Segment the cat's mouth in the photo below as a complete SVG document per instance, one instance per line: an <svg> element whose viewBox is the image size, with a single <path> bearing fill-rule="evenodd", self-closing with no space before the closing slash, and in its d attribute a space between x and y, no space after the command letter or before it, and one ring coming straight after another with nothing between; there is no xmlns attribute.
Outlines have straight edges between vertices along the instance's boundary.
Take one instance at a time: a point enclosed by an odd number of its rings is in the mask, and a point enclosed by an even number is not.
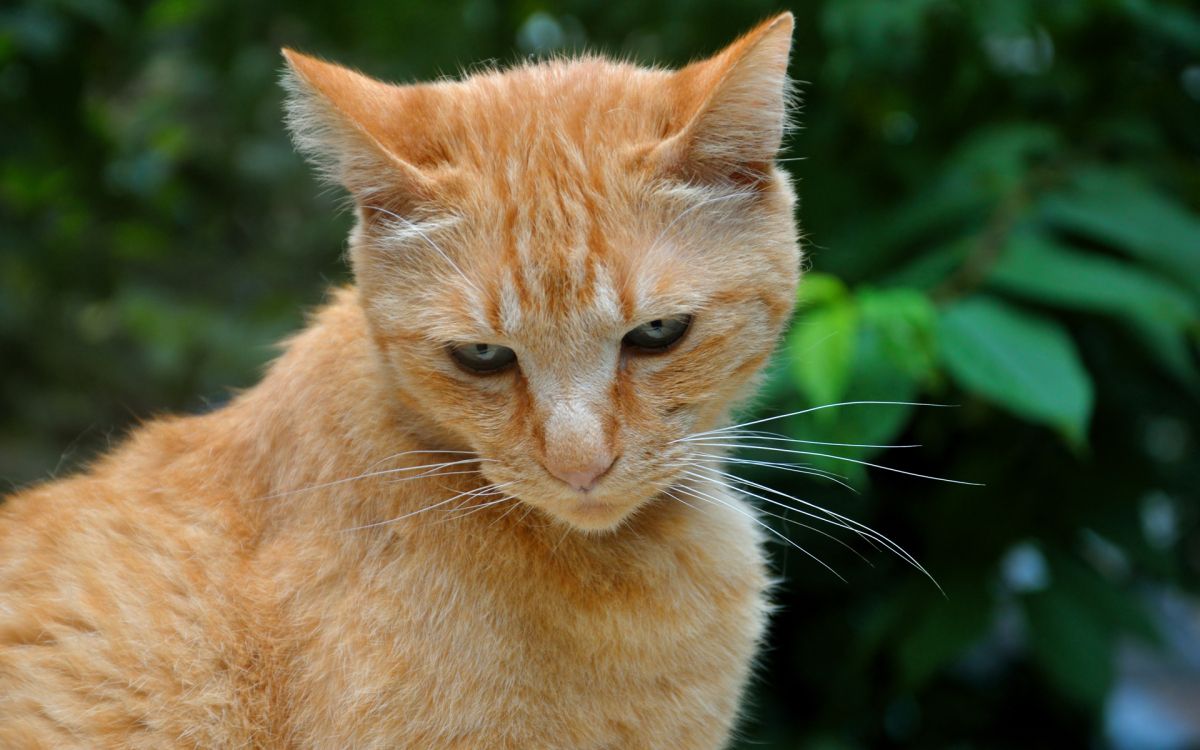
<svg viewBox="0 0 1200 750"><path fill-rule="evenodd" d="M531 493L521 499L525 502L535 506L559 520L581 531L601 532L615 529L642 503L642 499L606 487L602 484L589 491L574 490L564 487L559 491L551 491L539 496Z"/></svg>
<svg viewBox="0 0 1200 750"><path fill-rule="evenodd" d="M671 485L677 474L668 456L660 456L664 460L647 465L627 465L619 456L603 471L597 471L594 481L571 483L553 474L544 466L492 459L483 464L482 472L491 486L501 488L512 497L577 530L587 532L603 532L617 529L642 506L659 496L661 490Z"/></svg>

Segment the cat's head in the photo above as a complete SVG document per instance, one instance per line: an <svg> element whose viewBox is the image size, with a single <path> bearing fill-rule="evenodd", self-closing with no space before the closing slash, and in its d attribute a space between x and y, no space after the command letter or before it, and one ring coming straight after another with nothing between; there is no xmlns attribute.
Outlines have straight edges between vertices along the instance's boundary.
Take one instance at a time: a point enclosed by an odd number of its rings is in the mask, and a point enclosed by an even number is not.
<svg viewBox="0 0 1200 750"><path fill-rule="evenodd" d="M482 457L485 475L515 497L581 529L610 529L680 476L681 438L724 420L769 356L792 311L798 277L799 251L789 179L774 163L785 128L791 14L783 14L756 28L717 55L677 71L650 70L594 57L550 61L472 75L462 80L400 86L381 83L344 68L288 51L289 125L301 149L355 198L358 222L351 239L351 259L373 338L395 383L396 395Z"/></svg>

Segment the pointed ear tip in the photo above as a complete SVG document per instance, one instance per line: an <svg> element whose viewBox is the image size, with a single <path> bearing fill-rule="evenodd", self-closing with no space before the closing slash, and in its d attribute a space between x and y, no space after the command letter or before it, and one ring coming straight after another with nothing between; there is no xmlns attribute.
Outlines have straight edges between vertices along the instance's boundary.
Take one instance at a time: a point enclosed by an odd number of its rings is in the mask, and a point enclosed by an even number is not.
<svg viewBox="0 0 1200 750"><path fill-rule="evenodd" d="M322 79L326 77L329 69L336 67L320 58L300 52L290 47L282 47L281 52L286 64L286 73L310 85L319 87Z"/></svg>
<svg viewBox="0 0 1200 750"><path fill-rule="evenodd" d="M326 62L317 57L303 53L289 47L281 47L280 51L289 68L298 73L307 76L324 67L329 66Z"/></svg>
<svg viewBox="0 0 1200 750"><path fill-rule="evenodd" d="M754 48L764 45L790 52L794 27L794 15L789 11L785 11L774 16L767 18L745 33L725 50L726 53L736 51L735 55L739 56Z"/></svg>
<svg viewBox="0 0 1200 750"><path fill-rule="evenodd" d="M764 25L764 33L775 34L786 36L790 41L795 25L795 18L792 12L788 11L784 12L768 20Z"/></svg>
<svg viewBox="0 0 1200 750"><path fill-rule="evenodd" d="M292 48L284 46L280 48L280 53L288 67L294 71L298 71L300 67L307 58L306 56Z"/></svg>

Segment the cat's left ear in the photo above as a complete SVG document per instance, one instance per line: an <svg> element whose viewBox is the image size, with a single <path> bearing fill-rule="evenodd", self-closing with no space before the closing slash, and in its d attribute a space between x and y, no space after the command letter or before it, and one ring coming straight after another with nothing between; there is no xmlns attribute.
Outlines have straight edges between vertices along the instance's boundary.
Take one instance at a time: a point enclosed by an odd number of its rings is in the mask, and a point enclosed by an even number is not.
<svg viewBox="0 0 1200 750"><path fill-rule="evenodd" d="M436 110L438 95L430 86L400 86L378 81L350 69L284 48L282 52L288 64L282 81L287 93L287 123L298 149L314 163L326 177L345 186L364 208L378 207L393 211L405 211L412 204L434 199L437 181L436 176L442 152L428 135L430 112Z"/></svg>
<svg viewBox="0 0 1200 750"><path fill-rule="evenodd" d="M670 81L673 110L671 135L654 148L651 157L659 168L691 180L757 182L769 174L782 142L787 115L788 95L787 71L794 21L791 12L785 12L764 22L713 57L690 65L676 73Z"/></svg>

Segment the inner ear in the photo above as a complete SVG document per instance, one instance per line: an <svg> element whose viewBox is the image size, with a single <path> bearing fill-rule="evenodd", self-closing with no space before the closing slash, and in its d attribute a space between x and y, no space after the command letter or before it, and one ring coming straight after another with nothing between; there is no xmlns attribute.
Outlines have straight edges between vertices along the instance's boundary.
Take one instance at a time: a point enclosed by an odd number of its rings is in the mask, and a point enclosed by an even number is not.
<svg viewBox="0 0 1200 750"><path fill-rule="evenodd" d="M395 224L407 225L420 221L423 215L430 212L430 207L435 204L434 185L423 178L414 180L411 175L397 175L394 184L380 186L375 189L356 192L354 198L362 221L368 226Z"/></svg>
<svg viewBox="0 0 1200 750"><path fill-rule="evenodd" d="M282 82L287 90L287 123L299 150L314 162L323 175L348 189L364 212L408 215L414 207L435 197L439 172L444 170L448 155L437 139L440 96L435 86L400 86L381 82L343 67L287 49L283 51L288 67Z"/></svg>

